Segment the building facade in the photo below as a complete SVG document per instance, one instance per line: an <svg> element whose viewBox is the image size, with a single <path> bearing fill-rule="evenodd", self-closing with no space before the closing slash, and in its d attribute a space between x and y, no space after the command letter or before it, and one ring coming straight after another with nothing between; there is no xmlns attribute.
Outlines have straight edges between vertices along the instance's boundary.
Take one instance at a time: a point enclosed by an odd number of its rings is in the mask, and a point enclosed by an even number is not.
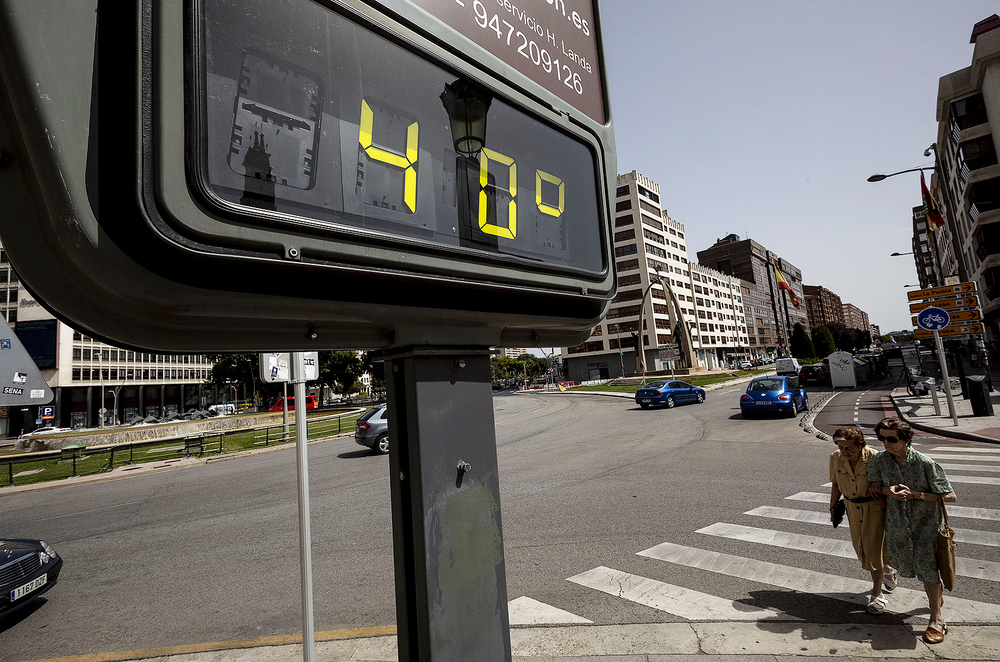
<svg viewBox="0 0 1000 662"><path fill-rule="evenodd" d="M833 324L844 324L843 305L839 295L822 286L802 285L810 328L814 328L818 326L829 326Z"/></svg>
<svg viewBox="0 0 1000 662"><path fill-rule="evenodd" d="M844 322L845 326L863 331L871 331L871 326L868 314L855 305L850 303L844 303L842 307L843 309Z"/></svg>
<svg viewBox="0 0 1000 662"><path fill-rule="evenodd" d="M119 348L94 339L56 319L22 287L4 251L0 248L0 297L5 302L0 311L34 361L54 394L55 420L45 422L56 427L97 427L101 421L101 410L105 409L105 422L126 422L138 417L184 412L218 402L239 399L237 384L224 393L203 385L210 376L212 364L204 355L159 354ZM36 428L38 406L13 406L0 409L0 435L16 436L23 429L29 431Z"/></svg>
<svg viewBox="0 0 1000 662"><path fill-rule="evenodd" d="M641 372L643 366L649 372L667 369L669 364L660 358L660 348L675 344L683 322L691 339L693 364L708 369L728 365L748 346L740 280L726 274L689 264L684 225L672 219L661 207L658 185L636 171L617 177L614 248L618 282L618 292L604 321L595 328L590 338L579 346L562 349L567 380L605 379ZM672 292L681 319L676 319L669 298ZM665 292L658 279L670 290Z"/></svg>
<svg viewBox="0 0 1000 662"><path fill-rule="evenodd" d="M988 335L993 339L1000 338L997 332L1000 319L1000 167L997 156L1000 133L1000 29L1000 18L994 15L974 26L972 37L975 44L971 66L942 77L939 82L937 105L938 137L933 147L936 157L931 187L940 202L946 221L945 226L934 233L942 275L947 279L977 282Z"/></svg>
<svg viewBox="0 0 1000 662"><path fill-rule="evenodd" d="M943 280L936 255L939 251L935 243L933 226L929 227L926 208L922 205L912 209L913 228L912 253L920 287L925 288L934 287L943 284Z"/></svg>
<svg viewBox="0 0 1000 662"><path fill-rule="evenodd" d="M807 311L805 306L801 270L752 239L741 239L735 233L718 240L712 247L697 253L699 264L741 279L747 284L743 294L750 351L753 356L769 356L779 353L786 355L795 323L802 324L807 333L810 329ZM780 288L778 278L779 271L795 296Z"/></svg>

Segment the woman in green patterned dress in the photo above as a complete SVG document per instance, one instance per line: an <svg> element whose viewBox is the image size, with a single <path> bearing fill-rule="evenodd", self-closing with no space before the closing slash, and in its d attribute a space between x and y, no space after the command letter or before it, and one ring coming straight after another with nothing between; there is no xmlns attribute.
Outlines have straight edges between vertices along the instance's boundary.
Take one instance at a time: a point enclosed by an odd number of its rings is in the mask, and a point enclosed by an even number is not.
<svg viewBox="0 0 1000 662"><path fill-rule="evenodd" d="M895 417L882 419L875 427L875 433L886 449L872 458L869 463L868 473L872 494L878 493L886 496L886 536L890 563L902 577L915 577L922 581L929 601L930 617L923 639L929 643L941 643L948 629L942 614L943 592L936 555L939 526L938 509L938 495L943 495L945 502L956 502L957 498L943 469L931 458L911 448L912 430L908 423Z"/></svg>

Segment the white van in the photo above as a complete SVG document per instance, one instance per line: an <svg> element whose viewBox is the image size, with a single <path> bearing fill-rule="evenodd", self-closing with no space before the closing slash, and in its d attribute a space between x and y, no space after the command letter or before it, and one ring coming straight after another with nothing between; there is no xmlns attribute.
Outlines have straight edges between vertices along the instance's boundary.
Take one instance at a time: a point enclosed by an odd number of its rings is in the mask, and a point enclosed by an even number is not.
<svg viewBox="0 0 1000 662"><path fill-rule="evenodd" d="M797 376L801 367L796 358L778 358L775 363L777 375L782 376L782 375Z"/></svg>

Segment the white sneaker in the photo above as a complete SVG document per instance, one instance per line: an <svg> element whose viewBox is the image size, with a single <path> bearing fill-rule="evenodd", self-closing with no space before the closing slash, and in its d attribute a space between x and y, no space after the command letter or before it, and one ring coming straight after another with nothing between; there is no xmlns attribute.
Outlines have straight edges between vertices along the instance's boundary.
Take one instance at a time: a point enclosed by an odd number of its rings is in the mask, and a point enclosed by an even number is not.
<svg viewBox="0 0 1000 662"><path fill-rule="evenodd" d="M885 573L883 576L883 584L884 590L891 593L898 585L898 571L893 569L892 573Z"/></svg>
<svg viewBox="0 0 1000 662"><path fill-rule="evenodd" d="M884 597L881 596L872 598L867 606L867 613L880 614L885 613L887 605L887 601Z"/></svg>

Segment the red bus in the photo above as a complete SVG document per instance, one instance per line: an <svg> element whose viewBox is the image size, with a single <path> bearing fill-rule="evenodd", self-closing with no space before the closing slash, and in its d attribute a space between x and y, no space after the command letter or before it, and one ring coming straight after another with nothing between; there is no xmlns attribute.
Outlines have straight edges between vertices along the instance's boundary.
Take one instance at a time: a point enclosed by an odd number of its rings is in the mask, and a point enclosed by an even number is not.
<svg viewBox="0 0 1000 662"><path fill-rule="evenodd" d="M309 410L318 408L318 399L316 395L306 395L306 409ZM279 398L277 404L270 408L270 411L282 411L285 398ZM295 400L294 396L287 397L288 403L288 410L292 412L295 408Z"/></svg>

